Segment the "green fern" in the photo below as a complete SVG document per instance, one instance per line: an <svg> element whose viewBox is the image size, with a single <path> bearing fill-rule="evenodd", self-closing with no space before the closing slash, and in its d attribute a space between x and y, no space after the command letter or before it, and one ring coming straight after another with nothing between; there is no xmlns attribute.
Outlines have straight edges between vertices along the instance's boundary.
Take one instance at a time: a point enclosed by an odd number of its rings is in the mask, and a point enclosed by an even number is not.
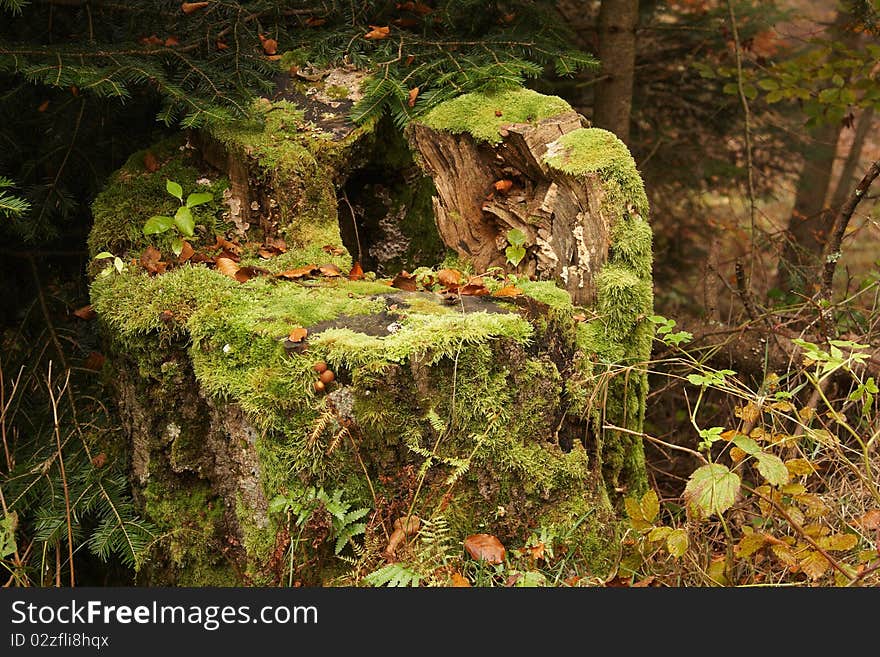
<svg viewBox="0 0 880 657"><path fill-rule="evenodd" d="M422 577L420 573L412 569L403 563L391 563L365 576L363 581L368 584L375 587L387 586L388 587L418 587Z"/></svg>
<svg viewBox="0 0 880 657"><path fill-rule="evenodd" d="M7 178L0 176L0 216L19 216L27 212L30 208L30 204L26 201L3 191L4 188L10 188L14 186L13 182Z"/></svg>

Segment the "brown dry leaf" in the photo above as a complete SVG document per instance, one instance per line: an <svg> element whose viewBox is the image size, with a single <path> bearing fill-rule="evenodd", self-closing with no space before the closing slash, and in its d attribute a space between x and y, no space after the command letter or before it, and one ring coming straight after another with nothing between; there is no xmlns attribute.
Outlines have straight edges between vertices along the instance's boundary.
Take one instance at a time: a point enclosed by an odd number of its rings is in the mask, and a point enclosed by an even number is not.
<svg viewBox="0 0 880 657"><path fill-rule="evenodd" d="M178 257L178 263L184 263L191 259L195 253L193 248L188 241L184 240L182 244L182 248L181 252Z"/></svg>
<svg viewBox="0 0 880 657"><path fill-rule="evenodd" d="M233 259L222 257L218 257L215 261L217 271L229 277L237 280L236 275L239 270L239 266Z"/></svg>
<svg viewBox="0 0 880 657"><path fill-rule="evenodd" d="M96 314L91 304L78 308L71 313L77 317L84 320L89 320L94 318Z"/></svg>
<svg viewBox="0 0 880 657"><path fill-rule="evenodd" d="M513 181L506 179L502 179L497 181L493 184L494 189L499 192L503 193L507 193L511 189L513 185Z"/></svg>
<svg viewBox="0 0 880 657"><path fill-rule="evenodd" d="M451 576L451 587L471 587L469 580L461 574L457 572L453 572Z"/></svg>
<svg viewBox="0 0 880 657"><path fill-rule="evenodd" d="M437 272L437 281L446 288L455 288L459 287L462 281L462 273L454 269L442 269Z"/></svg>
<svg viewBox="0 0 880 657"><path fill-rule="evenodd" d="M405 61L405 65L408 66L412 65L415 59L415 56L410 54L411 55L408 55Z"/></svg>
<svg viewBox="0 0 880 657"><path fill-rule="evenodd" d="M190 14L195 12L206 7L211 3L208 2L184 2L181 6L182 11L186 14Z"/></svg>
<svg viewBox="0 0 880 657"><path fill-rule="evenodd" d="M353 281L360 280L364 279L364 273L362 268L359 262L356 260L353 266L348 275L348 279Z"/></svg>
<svg viewBox="0 0 880 657"><path fill-rule="evenodd" d="M277 237L271 237L266 240L265 244L266 248L272 249L277 251L280 253L285 253L288 249L286 242L283 238Z"/></svg>
<svg viewBox="0 0 880 657"><path fill-rule="evenodd" d="M164 44L165 47L173 47L179 45L179 40L174 36L170 36L165 39Z"/></svg>
<svg viewBox="0 0 880 657"><path fill-rule="evenodd" d="M514 297L522 295L522 290L512 285L508 285L495 292L492 296L499 297ZM586 319L585 315L583 319Z"/></svg>
<svg viewBox="0 0 880 657"><path fill-rule="evenodd" d="M496 537L488 534L475 534L467 537L464 541L464 546L469 555L476 560L483 560L490 564L498 564L503 563L506 553L504 546Z"/></svg>
<svg viewBox="0 0 880 657"><path fill-rule="evenodd" d="M338 266L332 263L326 263L328 264L323 264L318 267L321 274L328 277L336 277L341 276L341 271Z"/></svg>
<svg viewBox="0 0 880 657"><path fill-rule="evenodd" d="M747 452L736 446L732 446L730 452L730 456L733 463L738 463L748 456Z"/></svg>
<svg viewBox="0 0 880 657"><path fill-rule="evenodd" d="M531 545L527 547L528 550L532 559L537 560L545 560L545 546L544 542L538 542L537 545Z"/></svg>
<svg viewBox="0 0 880 657"><path fill-rule="evenodd" d="M479 280L479 283L471 282L459 289L459 293L464 296L483 296L491 294L490 290L482 283L482 279L471 279L473 280Z"/></svg>
<svg viewBox="0 0 880 657"><path fill-rule="evenodd" d="M252 278L264 275L270 275L269 271L258 267L250 266L240 267L235 275L236 280L242 283L246 282Z"/></svg>
<svg viewBox="0 0 880 657"><path fill-rule="evenodd" d="M586 314L582 313L577 313L572 316L572 318L577 322L582 322L586 321L587 317Z"/></svg>
<svg viewBox="0 0 880 657"><path fill-rule="evenodd" d="M153 34L148 37L143 37L138 40L143 45L163 45L163 40L159 38L156 34Z"/></svg>
<svg viewBox="0 0 880 657"><path fill-rule="evenodd" d="M316 265L307 265L304 266L281 272L275 275L276 278L281 278L287 280L294 280L309 277L317 274L319 270Z"/></svg>
<svg viewBox="0 0 880 657"><path fill-rule="evenodd" d="M390 34L390 26L378 26L370 25L371 30L365 34L364 38L369 39L379 40L387 38Z"/></svg>
<svg viewBox="0 0 880 657"><path fill-rule="evenodd" d="M92 457L91 462L94 467L98 468L102 468L107 462L108 458L106 453L102 452Z"/></svg>
<svg viewBox="0 0 880 657"><path fill-rule="evenodd" d="M289 341L296 343L302 342L304 338L308 335L308 329L301 327L297 327L290 331L288 338Z"/></svg>
<svg viewBox="0 0 880 657"><path fill-rule="evenodd" d="M322 25L326 23L326 18L312 17L306 18L305 24L310 27L317 27Z"/></svg>
<svg viewBox="0 0 880 657"><path fill-rule="evenodd" d="M876 530L880 530L880 509L871 509L860 518L859 518L857 522L865 531Z"/></svg>
<svg viewBox="0 0 880 657"><path fill-rule="evenodd" d="M581 579L579 576L574 575L562 580L566 585L570 587L576 587Z"/></svg>
<svg viewBox="0 0 880 657"><path fill-rule="evenodd" d="M215 44L217 50L224 50L229 48L228 44L227 44L221 40L217 40Z"/></svg>
<svg viewBox="0 0 880 657"><path fill-rule="evenodd" d="M91 351L87 358L84 361L83 366L87 369L97 371L101 370L105 361L104 355L96 351Z"/></svg>
<svg viewBox="0 0 880 657"><path fill-rule="evenodd" d="M275 55L277 52L277 40L270 38L266 38L260 35L261 44L264 52L267 55Z"/></svg>
<svg viewBox="0 0 880 657"><path fill-rule="evenodd" d="M50 102L48 99L44 101L38 106L37 111L41 113L45 112L48 109Z"/></svg>
<svg viewBox="0 0 880 657"><path fill-rule="evenodd" d="M140 264L151 274L160 274L164 272L167 266L167 263L161 260L161 254L159 250L152 246L148 246L143 252L140 257Z"/></svg>
<svg viewBox="0 0 880 657"><path fill-rule="evenodd" d="M345 249L332 245L328 244L323 246L322 249L325 252L332 255L342 255L345 253Z"/></svg>
<svg viewBox="0 0 880 657"><path fill-rule="evenodd" d="M220 235L216 235L215 244L209 247L213 249L222 249L230 252L230 253L238 255L242 248L237 244L228 240L224 237Z"/></svg>
<svg viewBox="0 0 880 657"><path fill-rule="evenodd" d="M153 173L157 171L160 167L158 160L154 154L150 151L147 151L144 156L144 166L146 171Z"/></svg>
<svg viewBox="0 0 880 657"><path fill-rule="evenodd" d="M395 25L399 27L414 27L419 24L419 20L413 17L402 17L391 20L391 22Z"/></svg>
<svg viewBox="0 0 880 657"><path fill-rule="evenodd" d="M650 587L655 580L657 576L651 575L647 577L632 584L630 588L645 588Z"/></svg>
<svg viewBox="0 0 880 657"><path fill-rule="evenodd" d="M393 280L391 286L406 291L417 291L417 283L414 275L409 273L405 270L399 273Z"/></svg>
<svg viewBox="0 0 880 657"><path fill-rule="evenodd" d="M745 421L745 422L752 423L756 422L759 418L761 414L761 407L751 402L742 407L735 408L735 415Z"/></svg>
<svg viewBox="0 0 880 657"><path fill-rule="evenodd" d="M408 521L403 517L397 519L394 523L394 529L387 545L383 551L386 557L390 558L394 557L397 547L408 537L417 533L421 526L421 519L414 515L409 517Z"/></svg>
<svg viewBox="0 0 880 657"><path fill-rule="evenodd" d="M420 91L420 87L415 87L410 89L408 93L408 99L407 103L410 108L414 107L415 104Z"/></svg>

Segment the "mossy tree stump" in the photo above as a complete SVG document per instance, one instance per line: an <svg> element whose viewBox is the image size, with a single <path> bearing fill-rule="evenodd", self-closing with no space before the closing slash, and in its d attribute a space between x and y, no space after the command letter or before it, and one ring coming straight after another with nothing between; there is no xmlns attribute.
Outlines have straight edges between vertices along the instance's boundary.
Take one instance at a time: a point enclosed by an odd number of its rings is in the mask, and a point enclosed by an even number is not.
<svg viewBox="0 0 880 657"><path fill-rule="evenodd" d="M640 431L646 387L644 364L650 353L651 241L643 190L627 149L606 132L585 130L565 102L526 91L463 98L440 106L408 132L422 175L402 142L379 125L352 126L343 119L351 102L327 99L325 82L286 91L255 106L259 121L219 126L150 149L157 166L144 168L144 153L135 154L95 202L91 251L111 250L129 263L124 272L95 275L91 295L106 336L107 361L129 440L126 451L138 500L164 532L140 573L146 583L202 585L344 582L348 565L333 553L353 554L323 503L299 526L284 509L317 499L316 489L365 509L365 558L376 568L395 520L410 513L446 525L456 541L476 532L493 533L512 546L521 545L536 528L576 529L569 543L597 570L610 563L617 547L614 504L621 492L645 487L641 442L631 433L605 430L607 424ZM267 274L240 283L208 264L176 263L165 238L146 238L139 230L148 216L171 211L163 188L168 177L190 189L205 185L218 199L197 212L198 230L192 241L197 253L210 254L219 236L240 246L240 267L257 267ZM439 294L435 269L453 266L476 273L502 261L501 229L519 225L529 238L528 257L517 273L518 296L495 296L512 279L485 276L486 297ZM380 275L352 281L343 275L286 280L273 275L308 264L334 264L344 272L372 249ZM525 210L510 196L484 206L486 186L513 166ZM452 121L467 102L508 120L499 122L462 124ZM163 273L147 272L137 258L149 244L159 248L170 265ZM386 279L405 267L414 273L419 290L394 289ZM315 388L319 361L336 374L323 392ZM398 550L397 559L419 561L419 539ZM282 238L288 250L268 257L264 245ZM474 166L481 172L457 187L452 177ZM465 257L441 262L442 243ZM450 238L455 212L469 225ZM288 339L297 327L309 331L301 342ZM443 155L461 154L457 164L443 165Z"/></svg>

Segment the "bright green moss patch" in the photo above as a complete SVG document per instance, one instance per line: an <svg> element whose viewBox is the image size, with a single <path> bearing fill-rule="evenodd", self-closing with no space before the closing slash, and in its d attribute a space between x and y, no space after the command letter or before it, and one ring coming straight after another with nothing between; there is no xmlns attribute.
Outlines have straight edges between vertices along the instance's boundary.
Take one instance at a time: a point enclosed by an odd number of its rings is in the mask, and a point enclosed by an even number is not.
<svg viewBox="0 0 880 657"><path fill-rule="evenodd" d="M569 175L578 176L596 173L609 185L605 192L611 197L608 201L621 210L625 210L627 204L632 204L645 218L648 213L648 201L641 178L628 148L611 132L596 128L582 128L567 133L550 144L544 158L548 165Z"/></svg>
<svg viewBox="0 0 880 657"><path fill-rule="evenodd" d="M441 104L426 114L420 121L429 127L454 133L469 133L478 141L496 144L502 142L498 131L503 124L533 122L571 111L570 105L560 97L543 95L528 89L517 89L486 93L469 93Z"/></svg>

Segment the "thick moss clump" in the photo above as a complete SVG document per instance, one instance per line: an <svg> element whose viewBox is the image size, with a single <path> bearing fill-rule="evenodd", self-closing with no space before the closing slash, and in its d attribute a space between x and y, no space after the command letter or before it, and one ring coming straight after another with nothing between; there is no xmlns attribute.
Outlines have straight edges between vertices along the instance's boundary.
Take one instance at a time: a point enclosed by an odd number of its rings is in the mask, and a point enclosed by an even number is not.
<svg viewBox="0 0 880 657"><path fill-rule="evenodd" d="M570 105L560 97L544 95L528 89L517 89L488 93L471 93L443 103L421 118L420 122L430 127L457 134L467 132L477 140L491 144L498 144L502 141L498 130L505 124L534 122L572 110Z"/></svg>

